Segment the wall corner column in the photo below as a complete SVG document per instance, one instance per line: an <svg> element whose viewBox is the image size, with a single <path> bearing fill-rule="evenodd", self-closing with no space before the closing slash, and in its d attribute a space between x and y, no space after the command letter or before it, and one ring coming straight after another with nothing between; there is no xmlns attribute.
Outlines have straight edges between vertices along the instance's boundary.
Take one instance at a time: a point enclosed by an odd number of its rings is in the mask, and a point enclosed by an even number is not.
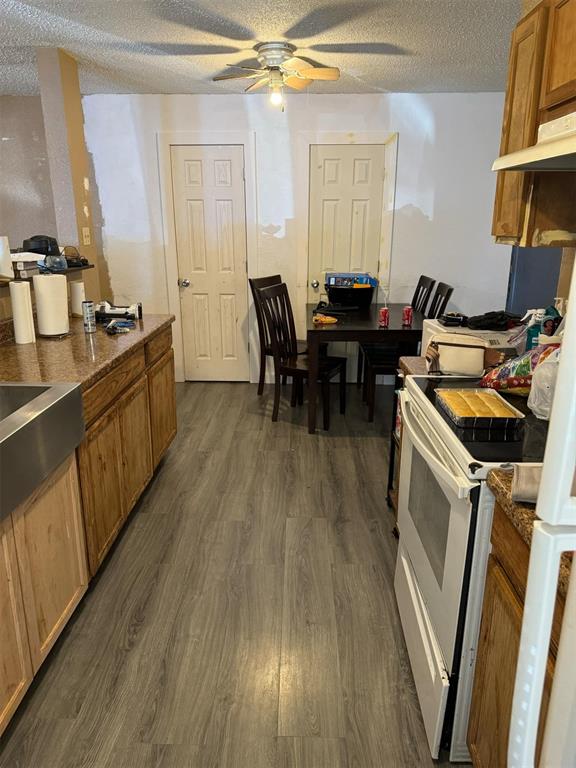
<svg viewBox="0 0 576 768"><path fill-rule="evenodd" d="M38 48L36 52L39 83L56 219L58 241L60 245L74 245L96 268L83 273L87 297L94 300L100 299L100 257L95 244L92 211L92 194L90 188L89 156L86 148L84 132L84 120L79 83L77 61L63 50L56 48ZM84 246L88 235L90 243Z"/></svg>

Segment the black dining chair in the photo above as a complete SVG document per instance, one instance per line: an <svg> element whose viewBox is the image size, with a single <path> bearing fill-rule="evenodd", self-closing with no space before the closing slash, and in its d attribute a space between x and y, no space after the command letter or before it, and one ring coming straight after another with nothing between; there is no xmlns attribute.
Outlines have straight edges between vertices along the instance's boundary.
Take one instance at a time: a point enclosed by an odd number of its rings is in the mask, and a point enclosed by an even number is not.
<svg viewBox="0 0 576 768"><path fill-rule="evenodd" d="M453 287L443 282L439 282L431 302L426 316L430 319L436 319L444 313L447 305L453 293Z"/></svg>
<svg viewBox="0 0 576 768"><path fill-rule="evenodd" d="M262 395L264 387L266 370L266 358L273 356L271 344L270 340L268 336L262 310L258 290L281 284L283 280L279 274L255 278L249 278L249 283L254 303L258 331L260 351L260 367L257 394ZM306 341L301 340L297 340L297 354L305 354L307 347ZM324 356L327 352L327 343L320 345L320 354ZM282 383L286 383L286 377L283 377Z"/></svg>
<svg viewBox="0 0 576 768"><path fill-rule="evenodd" d="M380 343L359 345L357 376L357 386L363 385L363 400L368 404L368 421L373 422L375 410L376 379L378 375L396 375L399 357L412 353L413 349L397 344L385 344ZM433 289L435 284L435 280L425 275L420 275L411 303L413 310L424 314Z"/></svg>
<svg viewBox="0 0 576 768"><path fill-rule="evenodd" d="M260 302L266 327L267 337L270 341L274 363L275 382L272 421L278 420L281 387L280 387L281 376L290 376L293 382L291 402L292 406L303 402L304 383L309 375L307 356L299 354L292 308L286 284L281 284L258 290ZM323 427L328 431L330 420L330 380L339 375L340 393L340 413L345 413L346 401L346 358L323 355L319 360L319 380L321 384L323 404Z"/></svg>

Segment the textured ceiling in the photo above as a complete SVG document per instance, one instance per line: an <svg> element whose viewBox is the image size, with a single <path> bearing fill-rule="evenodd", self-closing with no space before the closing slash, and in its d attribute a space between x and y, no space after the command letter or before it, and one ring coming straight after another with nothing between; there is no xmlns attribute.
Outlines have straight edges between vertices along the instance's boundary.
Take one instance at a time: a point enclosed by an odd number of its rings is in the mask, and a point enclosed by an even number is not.
<svg viewBox="0 0 576 768"><path fill-rule="evenodd" d="M340 67L343 75L337 83L314 83L310 91L329 93L472 91L492 91L504 89L509 35L520 14L520 0L365 0L358 2L315 0L219 0L218 4L185 0L0 0L0 94L25 94L37 92L34 46L59 46L71 52L80 62L83 93L242 93L243 81L212 83L212 76L222 72L228 63L246 63L254 59L253 45L258 42L287 39L298 47L298 54L315 63Z"/></svg>

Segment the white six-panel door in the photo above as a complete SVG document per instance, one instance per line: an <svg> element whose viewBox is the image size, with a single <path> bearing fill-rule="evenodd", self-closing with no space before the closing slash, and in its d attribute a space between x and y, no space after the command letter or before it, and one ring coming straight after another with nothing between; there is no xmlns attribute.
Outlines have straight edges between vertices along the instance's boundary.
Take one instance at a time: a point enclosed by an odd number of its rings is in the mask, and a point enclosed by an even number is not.
<svg viewBox="0 0 576 768"><path fill-rule="evenodd" d="M309 255L308 274L308 301L317 302L324 291L324 274L331 271L366 271L376 276L378 272L380 249L383 190L385 163L385 147L381 145L310 145ZM317 280L320 287L316 289L310 284Z"/></svg>
<svg viewBox="0 0 576 768"><path fill-rule="evenodd" d="M249 378L247 270L244 171L243 146L187 146L171 146L172 178L184 353L185 379L190 380L245 381Z"/></svg>

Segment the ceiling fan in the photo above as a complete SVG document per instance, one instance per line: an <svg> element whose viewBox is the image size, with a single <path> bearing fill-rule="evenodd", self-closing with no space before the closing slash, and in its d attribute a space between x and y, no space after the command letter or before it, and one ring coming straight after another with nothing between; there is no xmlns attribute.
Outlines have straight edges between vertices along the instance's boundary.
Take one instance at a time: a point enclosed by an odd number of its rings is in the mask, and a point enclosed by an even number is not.
<svg viewBox="0 0 576 768"><path fill-rule="evenodd" d="M283 86L298 90L304 90L316 80L333 81L338 80L340 76L340 69L333 67L312 66L308 61L294 56L297 47L287 42L269 42L257 44L254 48L262 68L256 68L239 65L227 65L232 69L243 71L228 73L214 77L214 81L238 79L251 79L255 81L246 87L245 92L250 92L268 85L270 93L270 100L273 105L283 105Z"/></svg>

